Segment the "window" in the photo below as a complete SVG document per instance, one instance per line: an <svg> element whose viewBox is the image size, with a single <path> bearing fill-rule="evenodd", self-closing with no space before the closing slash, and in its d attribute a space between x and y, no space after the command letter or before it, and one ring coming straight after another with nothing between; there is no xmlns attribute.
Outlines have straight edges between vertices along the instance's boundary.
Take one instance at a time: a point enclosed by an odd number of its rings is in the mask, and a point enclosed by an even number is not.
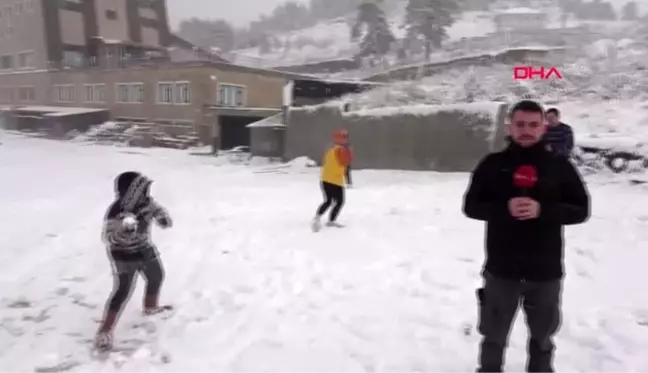
<svg viewBox="0 0 648 373"><path fill-rule="evenodd" d="M174 97L173 93L174 83L170 82L159 82L157 88L157 103L162 104L172 104Z"/></svg>
<svg viewBox="0 0 648 373"><path fill-rule="evenodd" d="M29 102L35 101L35 87L31 86L28 86L24 87L19 87L18 90L18 97L20 101L24 101Z"/></svg>
<svg viewBox="0 0 648 373"><path fill-rule="evenodd" d="M23 5L25 5L21 2L23 1L19 1L14 4L15 9L14 11L15 15L19 16L19 15L23 13Z"/></svg>
<svg viewBox="0 0 648 373"><path fill-rule="evenodd" d="M87 84L84 86L85 94L85 101L92 103L101 103L105 102L105 90L106 84Z"/></svg>
<svg viewBox="0 0 648 373"><path fill-rule="evenodd" d="M25 11L29 12L34 10L34 0L24 0L24 7Z"/></svg>
<svg viewBox="0 0 648 373"><path fill-rule="evenodd" d="M138 84L133 84L131 87L131 93L133 100L133 102L137 102L140 103L144 102L145 97L144 90L144 84L140 83Z"/></svg>
<svg viewBox="0 0 648 373"><path fill-rule="evenodd" d="M117 103L143 103L145 100L145 87L143 83L121 83L117 85Z"/></svg>
<svg viewBox="0 0 648 373"><path fill-rule="evenodd" d="M11 6L4 7L3 14L6 20L5 21L5 34L8 38L9 37L13 34L12 15L13 11Z"/></svg>
<svg viewBox="0 0 648 373"><path fill-rule="evenodd" d="M24 52L17 55L17 68L29 68L34 67L34 53L32 52Z"/></svg>
<svg viewBox="0 0 648 373"><path fill-rule="evenodd" d="M0 100L6 102L11 102L13 99L13 87L5 86L4 87L0 87Z"/></svg>
<svg viewBox="0 0 648 373"><path fill-rule="evenodd" d="M59 102L73 102L76 100L75 93L75 85L54 85L55 95L55 100Z"/></svg>
<svg viewBox="0 0 648 373"><path fill-rule="evenodd" d="M138 4L136 4L140 7L145 7L152 8L154 5L155 0L137 0Z"/></svg>
<svg viewBox="0 0 648 373"><path fill-rule="evenodd" d="M65 50L67 51L63 51L63 67L70 68L76 68L84 66L85 57L82 52L70 50Z"/></svg>
<svg viewBox="0 0 648 373"><path fill-rule="evenodd" d="M106 10L105 15L106 13L106 18L110 20L117 20L118 16L117 12L114 10Z"/></svg>
<svg viewBox="0 0 648 373"><path fill-rule="evenodd" d="M247 94L245 86L226 84L219 84L218 101L218 105L223 106L237 107L246 106Z"/></svg>
<svg viewBox="0 0 648 373"><path fill-rule="evenodd" d="M3 55L5 56L0 56L0 69L12 69L13 67L13 56L9 55Z"/></svg>
<svg viewBox="0 0 648 373"><path fill-rule="evenodd" d="M176 104L191 104L191 89L190 82L175 82Z"/></svg>
<svg viewBox="0 0 648 373"><path fill-rule="evenodd" d="M191 83L187 81L179 81L177 82L158 82L156 100L158 104L176 104L183 105L190 104L192 99L191 96Z"/></svg>

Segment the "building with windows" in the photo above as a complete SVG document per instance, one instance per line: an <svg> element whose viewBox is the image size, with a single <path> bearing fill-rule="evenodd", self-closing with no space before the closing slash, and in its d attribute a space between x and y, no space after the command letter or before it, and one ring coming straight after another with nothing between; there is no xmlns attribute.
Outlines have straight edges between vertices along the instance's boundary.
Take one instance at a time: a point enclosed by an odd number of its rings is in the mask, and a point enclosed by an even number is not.
<svg viewBox="0 0 648 373"><path fill-rule="evenodd" d="M202 62L158 64L154 67L128 67L116 69L80 69L42 70L0 73L0 106L20 106L39 105L73 107L108 108L114 120L138 123L152 123L171 133L196 132L204 143L213 143L220 137L219 130L232 114L230 109L236 109L237 116L249 118L248 123L263 117L253 113L258 108L272 109L279 113L283 104L281 93L290 76L285 73L248 68L224 63ZM221 112L228 112L227 116L220 116Z"/></svg>
<svg viewBox="0 0 648 373"><path fill-rule="evenodd" d="M0 70L39 68L78 67L84 65L113 65L123 57L140 58L161 53L164 48L173 44L174 37L170 32L167 17L165 0L0 0Z"/></svg>
<svg viewBox="0 0 648 373"><path fill-rule="evenodd" d="M198 58L180 63L172 61L168 52L171 46L197 51L190 44L169 32L165 0L0 0L0 106L12 108L34 106L82 107L108 109L114 120L152 124L172 133L196 132L203 142L212 143L218 148L221 129L233 127L227 123L248 123L281 110L283 86L296 74L233 65L204 51ZM258 108L269 109L261 113Z"/></svg>

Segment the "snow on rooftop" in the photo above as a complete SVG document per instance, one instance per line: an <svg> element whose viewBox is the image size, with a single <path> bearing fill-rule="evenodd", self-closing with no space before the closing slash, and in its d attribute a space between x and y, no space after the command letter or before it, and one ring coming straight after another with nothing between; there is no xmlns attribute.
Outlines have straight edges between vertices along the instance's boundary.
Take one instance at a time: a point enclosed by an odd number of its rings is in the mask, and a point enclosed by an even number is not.
<svg viewBox="0 0 648 373"><path fill-rule="evenodd" d="M272 127L287 127L283 122L283 113L277 114L252 123L247 125L248 128Z"/></svg>
<svg viewBox="0 0 648 373"><path fill-rule="evenodd" d="M70 115L90 113L97 112L105 111L108 109L102 108L93 108L73 107L51 106L22 106L13 108L14 110L34 112L39 112L44 114L44 116L54 117Z"/></svg>
<svg viewBox="0 0 648 373"><path fill-rule="evenodd" d="M511 8L500 11L498 14L543 14L545 13L539 10L526 7L514 7L516 8Z"/></svg>
<svg viewBox="0 0 648 373"><path fill-rule="evenodd" d="M0 72L0 75L10 75L29 74L46 73L50 71L51 70L43 69L23 69L25 70L6 71Z"/></svg>
<svg viewBox="0 0 648 373"><path fill-rule="evenodd" d="M344 116L372 116L377 117L399 115L404 115L425 116L437 113L443 111L463 111L471 114L484 115L489 115L492 119L496 117L498 111L503 103L499 102L480 102L478 103L448 104L444 105L428 105L424 104L405 106L386 107L367 109L362 109L343 113Z"/></svg>
<svg viewBox="0 0 648 373"><path fill-rule="evenodd" d="M373 85L374 86L384 86L387 84L380 82L364 81L358 78L354 79L344 79L324 78L314 78L311 80L315 81L319 81L327 83L331 83L352 84ZM305 80L309 80L307 79L302 79Z"/></svg>

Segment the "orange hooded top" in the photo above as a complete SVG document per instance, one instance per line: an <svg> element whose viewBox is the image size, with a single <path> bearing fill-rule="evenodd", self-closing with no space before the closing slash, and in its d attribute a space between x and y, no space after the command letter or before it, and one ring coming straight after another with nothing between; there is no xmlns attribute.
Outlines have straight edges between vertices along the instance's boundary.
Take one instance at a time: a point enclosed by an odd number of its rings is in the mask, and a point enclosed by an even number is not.
<svg viewBox="0 0 648 373"><path fill-rule="evenodd" d="M352 154L347 145L348 143L348 134L346 130L339 130L334 133L333 138L335 143L325 154L321 171L321 178L323 182L341 186L345 185L346 170L352 159Z"/></svg>

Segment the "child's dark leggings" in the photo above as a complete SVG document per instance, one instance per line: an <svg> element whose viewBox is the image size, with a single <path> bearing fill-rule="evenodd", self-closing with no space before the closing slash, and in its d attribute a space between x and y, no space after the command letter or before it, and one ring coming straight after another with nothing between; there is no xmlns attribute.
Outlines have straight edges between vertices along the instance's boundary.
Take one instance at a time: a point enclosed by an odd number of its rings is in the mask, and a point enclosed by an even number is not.
<svg viewBox="0 0 648 373"><path fill-rule="evenodd" d="M348 185L352 185L351 170L351 165L348 165L346 169L346 175L345 173L346 179L346 181Z"/></svg>
<svg viewBox="0 0 648 373"><path fill-rule="evenodd" d="M333 203L333 207L330 214L329 221L334 222L337 218L344 203L344 187L326 182L322 182L322 188L325 200L319 207L317 211L317 216L322 216L327 210Z"/></svg>
<svg viewBox="0 0 648 373"><path fill-rule="evenodd" d="M114 274L114 283L113 292L108 302L108 311L117 312L121 311L132 292L137 274L142 274L146 282L145 296L158 296L164 278L164 271L161 261L157 255L152 255L151 257L144 259L123 261L125 260L114 260L113 263L115 269Z"/></svg>

